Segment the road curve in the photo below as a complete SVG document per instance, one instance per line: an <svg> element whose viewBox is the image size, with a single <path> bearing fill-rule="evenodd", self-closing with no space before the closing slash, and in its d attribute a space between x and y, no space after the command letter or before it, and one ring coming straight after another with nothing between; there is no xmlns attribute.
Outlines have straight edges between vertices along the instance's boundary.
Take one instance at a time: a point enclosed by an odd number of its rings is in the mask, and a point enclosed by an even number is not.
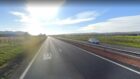
<svg viewBox="0 0 140 79"><path fill-rule="evenodd" d="M89 52L87 52L72 45L56 39L54 38L49 37L42 46L40 50L34 59L29 65L22 75L21 75L20 79L140 79L140 74L129 70L128 69L115 64L108 61L97 56L93 54L89 54Z"/></svg>

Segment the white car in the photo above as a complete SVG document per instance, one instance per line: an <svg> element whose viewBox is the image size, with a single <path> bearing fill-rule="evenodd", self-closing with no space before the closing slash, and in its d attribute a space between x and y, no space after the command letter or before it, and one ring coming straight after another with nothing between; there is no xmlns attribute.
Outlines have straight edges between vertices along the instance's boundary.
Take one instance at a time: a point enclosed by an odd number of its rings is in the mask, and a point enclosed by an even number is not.
<svg viewBox="0 0 140 79"><path fill-rule="evenodd" d="M100 42L98 39L94 38L89 38L89 40L88 41L94 44L99 44Z"/></svg>

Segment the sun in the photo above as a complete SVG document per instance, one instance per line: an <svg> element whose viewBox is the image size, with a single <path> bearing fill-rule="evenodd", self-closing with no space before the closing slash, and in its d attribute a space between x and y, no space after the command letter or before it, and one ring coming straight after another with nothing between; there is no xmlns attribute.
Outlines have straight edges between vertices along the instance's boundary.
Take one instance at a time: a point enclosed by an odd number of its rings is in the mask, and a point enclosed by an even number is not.
<svg viewBox="0 0 140 79"><path fill-rule="evenodd" d="M33 17L34 17L38 19L46 19L47 20L55 18L57 15L60 7L56 5L41 5L43 6L39 5L27 5L27 10L32 18Z"/></svg>
<svg viewBox="0 0 140 79"><path fill-rule="evenodd" d="M55 20L57 16L61 6L60 4L54 5L38 5L30 4L26 4L26 9L27 15L25 16L27 20L28 21L23 22L25 23L25 30L31 34L35 35L38 34L42 33L46 33L45 30L46 29L48 29L45 27L51 27L47 25L49 25L49 21Z"/></svg>

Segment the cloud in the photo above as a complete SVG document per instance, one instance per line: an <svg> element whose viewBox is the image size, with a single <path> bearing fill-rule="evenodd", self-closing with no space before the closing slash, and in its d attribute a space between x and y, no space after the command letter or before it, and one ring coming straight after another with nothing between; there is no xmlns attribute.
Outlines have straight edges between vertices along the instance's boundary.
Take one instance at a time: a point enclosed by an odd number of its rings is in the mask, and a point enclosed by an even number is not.
<svg viewBox="0 0 140 79"><path fill-rule="evenodd" d="M86 12L82 12L76 15L76 17L80 19L81 17L81 19L86 18L90 18L90 17L94 18L93 17L95 18L100 15L95 11L84 11Z"/></svg>
<svg viewBox="0 0 140 79"><path fill-rule="evenodd" d="M55 22L54 23L54 24L61 25L68 25L75 24L79 23L93 20L95 18L88 18L78 19L80 18L75 19L69 18L67 18L63 20L59 20Z"/></svg>
<svg viewBox="0 0 140 79"><path fill-rule="evenodd" d="M97 12L93 11L89 11L81 12L75 15L76 16L69 17L65 19L59 19L57 18L56 20L56 17L61 6L62 5L52 6L53 5L49 6L41 6L31 5L27 4L25 10L27 11L23 13L23 12L12 11L11 14L12 14L20 18L20 19L17 20L20 22L21 22L23 29L22 27L23 31L26 31L32 34L38 34L38 32L46 33L50 33L45 30L47 30L46 27L48 27L48 28L53 25L54 26L66 26L74 24L76 24L89 21L96 19L97 15L98 17L99 15ZM52 12L54 13L51 13Z"/></svg>
<svg viewBox="0 0 140 79"><path fill-rule="evenodd" d="M96 19L97 15L98 17L99 15L97 12L93 11L84 11L86 12L82 12L75 15L76 16L69 17L65 19L57 20L52 23L53 24L61 25L65 25L78 24L78 23L90 21Z"/></svg>
<svg viewBox="0 0 140 79"><path fill-rule="evenodd" d="M127 32L136 31L140 31L140 26L139 28L140 24L140 21L139 23L140 19L140 15L137 15L133 16L127 16L114 18L106 20L106 21L93 24L90 24L87 26L80 28L81 31L86 31L89 32L87 31L98 32Z"/></svg>
<svg viewBox="0 0 140 79"><path fill-rule="evenodd" d="M14 11L16 12L11 12L11 14L18 16L22 16L20 17L24 16L24 13L18 12Z"/></svg>
<svg viewBox="0 0 140 79"><path fill-rule="evenodd" d="M12 14L20 18L20 19L17 20L20 22L24 22L25 23L30 21L32 19L25 13L15 11L11 11L13 12L9 12Z"/></svg>
<svg viewBox="0 0 140 79"><path fill-rule="evenodd" d="M60 1L56 4L51 3L53 4L47 4L43 5L45 4L41 5L33 4L31 2L27 2L25 6L25 12L12 11L11 14L15 15L15 16L19 17L18 21L21 23L22 27L25 27L21 30L26 31L32 34L46 33L45 32L44 27L45 29L46 25L44 25L56 17L59 11L60 7L64 4L65 0L58 0Z"/></svg>

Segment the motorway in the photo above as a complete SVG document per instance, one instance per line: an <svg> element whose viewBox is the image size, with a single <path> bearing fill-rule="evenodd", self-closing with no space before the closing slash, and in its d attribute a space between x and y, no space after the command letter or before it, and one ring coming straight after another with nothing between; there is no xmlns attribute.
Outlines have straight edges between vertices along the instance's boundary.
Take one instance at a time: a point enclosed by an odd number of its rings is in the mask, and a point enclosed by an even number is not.
<svg viewBox="0 0 140 79"><path fill-rule="evenodd" d="M130 69L127 67L114 62L91 53L67 43L56 39L51 37L48 37L48 38L44 43L37 54L36 55L25 70L22 74L20 78L21 79L140 79L140 72L138 72L132 69Z"/></svg>

